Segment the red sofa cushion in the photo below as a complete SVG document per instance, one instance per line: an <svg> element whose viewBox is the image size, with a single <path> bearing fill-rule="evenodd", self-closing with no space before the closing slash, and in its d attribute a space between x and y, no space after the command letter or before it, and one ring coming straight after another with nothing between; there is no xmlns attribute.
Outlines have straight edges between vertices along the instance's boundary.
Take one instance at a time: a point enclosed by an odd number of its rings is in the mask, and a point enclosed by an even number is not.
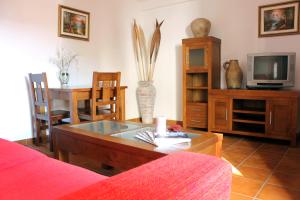
<svg viewBox="0 0 300 200"><path fill-rule="evenodd" d="M183 152L170 155L146 164L111 178L108 178L81 168L64 163L47 157L40 153L20 145L0 139L0 200L6 200L57 199L84 199L119 200L132 199L137 200L141 199L145 200L188 199L223 200L229 200L231 181L231 170L230 166L221 160L214 157L191 153Z"/></svg>
<svg viewBox="0 0 300 200"><path fill-rule="evenodd" d="M223 161L214 157L192 153L182 152L173 154L151 162L129 171L123 173L87 187L72 194L65 196L63 200L118 200L165 200L170 199L193 200L197 199L210 200L226 200L230 199L231 175L231 167Z"/></svg>
<svg viewBox="0 0 300 200"><path fill-rule="evenodd" d="M0 138L0 171L23 163L29 162L37 158L47 157L45 155L38 152L29 148L27 148L22 145L4 140Z"/></svg>
<svg viewBox="0 0 300 200"><path fill-rule="evenodd" d="M107 177L94 173L94 172L52 159L40 153L15 143L1 140L0 145L0 163L5 165L5 167L0 167L0 200L35 200L39 199L43 200L52 199L56 199L63 196L105 179ZM8 163L12 161L12 165Z"/></svg>

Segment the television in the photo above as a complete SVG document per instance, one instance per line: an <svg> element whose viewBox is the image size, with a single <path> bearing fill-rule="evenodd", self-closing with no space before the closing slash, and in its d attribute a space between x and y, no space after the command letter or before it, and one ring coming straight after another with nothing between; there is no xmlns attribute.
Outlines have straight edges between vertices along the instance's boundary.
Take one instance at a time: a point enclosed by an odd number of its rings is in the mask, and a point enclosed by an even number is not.
<svg viewBox="0 0 300 200"><path fill-rule="evenodd" d="M264 53L248 54L247 59L247 88L251 88L256 89L260 88L264 89L272 89L288 87L294 87L295 73L296 53L291 52L289 53Z"/></svg>

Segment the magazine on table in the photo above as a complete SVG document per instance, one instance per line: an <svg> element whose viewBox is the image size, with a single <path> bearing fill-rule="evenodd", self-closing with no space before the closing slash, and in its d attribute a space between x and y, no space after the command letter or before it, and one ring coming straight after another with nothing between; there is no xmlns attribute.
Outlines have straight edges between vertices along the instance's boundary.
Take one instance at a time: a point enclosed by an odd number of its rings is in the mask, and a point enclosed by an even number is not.
<svg viewBox="0 0 300 200"><path fill-rule="evenodd" d="M191 142L191 138L188 137L188 135L182 132L166 132L166 134L162 135L157 135L153 132L149 131L144 131L144 132L137 134L135 137L138 139L153 145L156 146L169 146L177 144Z"/></svg>

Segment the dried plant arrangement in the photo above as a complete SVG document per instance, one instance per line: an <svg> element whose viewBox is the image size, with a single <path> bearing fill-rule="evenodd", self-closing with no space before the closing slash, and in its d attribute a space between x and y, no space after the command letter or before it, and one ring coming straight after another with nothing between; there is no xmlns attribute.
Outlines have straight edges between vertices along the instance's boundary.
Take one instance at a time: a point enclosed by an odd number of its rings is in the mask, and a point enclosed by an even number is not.
<svg viewBox="0 0 300 200"><path fill-rule="evenodd" d="M58 48L56 52L56 57L54 57L50 58L50 62L58 67L60 71L69 71L69 69L72 63L75 63L76 65L77 61L78 55L74 53L63 48Z"/></svg>
<svg viewBox="0 0 300 200"><path fill-rule="evenodd" d="M58 77L62 87L68 85L69 79L69 68L70 68L72 64L77 64L77 59L78 55L62 48L58 49L57 48L56 57L50 58L50 62L55 65L59 68L59 72Z"/></svg>
<svg viewBox="0 0 300 200"><path fill-rule="evenodd" d="M151 39L150 47L147 46L145 36L142 28L138 25L137 24L135 20L134 19L133 34L133 41L136 59L138 70L139 80L142 81L152 81L154 73L155 67L156 62L160 46L161 38L161 33L160 28L164 21L163 21L159 23L156 19L156 27Z"/></svg>

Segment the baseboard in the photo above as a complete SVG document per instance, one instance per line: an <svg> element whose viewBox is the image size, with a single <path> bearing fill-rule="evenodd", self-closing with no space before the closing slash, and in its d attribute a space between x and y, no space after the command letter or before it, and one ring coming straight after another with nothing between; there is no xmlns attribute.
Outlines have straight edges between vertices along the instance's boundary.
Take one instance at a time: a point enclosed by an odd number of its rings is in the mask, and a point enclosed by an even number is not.
<svg viewBox="0 0 300 200"><path fill-rule="evenodd" d="M26 139L14 141L15 142L19 144L26 145L33 145L33 140L35 139L31 138L27 138L29 139Z"/></svg>
<svg viewBox="0 0 300 200"><path fill-rule="evenodd" d="M14 142L24 145L34 145L35 143L35 138L29 138L21 140L14 141ZM42 134L41 136L41 140L46 141L47 141L48 137L46 134Z"/></svg>
<svg viewBox="0 0 300 200"><path fill-rule="evenodd" d="M176 125L181 125L182 127L183 123L182 121L173 120L169 120L168 118L167 123L168 126L178 124ZM142 122L142 119L140 118L135 118L126 120L127 121L138 122ZM155 124L156 120L155 118L153 123Z"/></svg>

